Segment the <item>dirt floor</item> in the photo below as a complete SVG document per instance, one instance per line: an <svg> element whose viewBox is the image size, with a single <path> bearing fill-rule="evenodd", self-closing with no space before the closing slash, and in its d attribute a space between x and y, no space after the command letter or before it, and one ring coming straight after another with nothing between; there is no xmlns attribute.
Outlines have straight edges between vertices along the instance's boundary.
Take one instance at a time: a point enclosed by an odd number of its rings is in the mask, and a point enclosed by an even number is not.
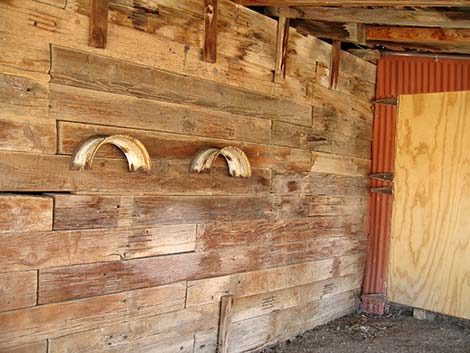
<svg viewBox="0 0 470 353"><path fill-rule="evenodd" d="M287 342L266 350L265 353L361 353L366 352L389 353L470 353L470 322L440 316L431 321L421 321L413 318L410 312L399 311L386 317L370 317L360 314L356 314L336 320L328 324L306 332Z"/></svg>

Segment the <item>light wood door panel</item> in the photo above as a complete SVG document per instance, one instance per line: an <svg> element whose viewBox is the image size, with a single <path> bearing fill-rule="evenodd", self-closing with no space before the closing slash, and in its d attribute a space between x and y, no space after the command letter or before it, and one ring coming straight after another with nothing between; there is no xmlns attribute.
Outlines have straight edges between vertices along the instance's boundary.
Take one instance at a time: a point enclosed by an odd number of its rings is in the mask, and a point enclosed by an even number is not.
<svg viewBox="0 0 470 353"><path fill-rule="evenodd" d="M459 317L470 319L470 91L460 92L400 96L397 123L397 146L395 166L394 204L393 208L388 297L390 301Z"/></svg>

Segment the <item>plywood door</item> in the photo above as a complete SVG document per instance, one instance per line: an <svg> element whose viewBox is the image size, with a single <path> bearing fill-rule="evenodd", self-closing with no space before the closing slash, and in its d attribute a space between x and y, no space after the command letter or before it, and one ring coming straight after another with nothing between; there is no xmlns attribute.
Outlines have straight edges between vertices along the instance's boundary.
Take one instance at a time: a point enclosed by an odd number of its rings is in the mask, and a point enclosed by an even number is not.
<svg viewBox="0 0 470 353"><path fill-rule="evenodd" d="M459 317L470 319L470 91L462 92L412 95L400 96L397 124L397 142L395 188L395 195L393 211L388 297L390 301Z"/></svg>

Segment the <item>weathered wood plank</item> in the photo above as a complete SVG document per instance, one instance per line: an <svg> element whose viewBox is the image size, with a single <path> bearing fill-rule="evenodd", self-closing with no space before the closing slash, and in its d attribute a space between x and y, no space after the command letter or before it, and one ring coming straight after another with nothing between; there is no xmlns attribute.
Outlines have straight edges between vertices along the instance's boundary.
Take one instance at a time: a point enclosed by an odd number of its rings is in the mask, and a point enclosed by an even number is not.
<svg viewBox="0 0 470 353"><path fill-rule="evenodd" d="M47 350L47 342L48 341L44 340L39 342L23 345L16 347L12 347L8 349L8 353L48 353Z"/></svg>
<svg viewBox="0 0 470 353"><path fill-rule="evenodd" d="M213 168L206 173L189 173L189 163L183 161L167 162L153 161L151 173L129 173L127 163L121 160L101 159L95 159L91 170L80 171L70 170L71 157L67 156L33 154L10 152L0 152L0 191L13 192L20 191L65 192L98 193L167 194L182 194L187 192L188 185L192 185L193 194L204 194L265 193L269 192L270 182L270 170L253 169L251 178L229 178L227 166Z"/></svg>
<svg viewBox="0 0 470 353"><path fill-rule="evenodd" d="M195 337L194 348L194 353L212 353L217 351L218 328L213 330L208 330L196 333L194 339Z"/></svg>
<svg viewBox="0 0 470 353"><path fill-rule="evenodd" d="M158 156L158 160L183 160L189 164L198 150L206 146L212 146L220 148L235 144L245 152L250 162L251 167L255 169L297 170L309 171L310 167L310 157L308 152L303 150L262 144L243 143L218 139L199 138L174 134L159 133L146 130L127 129L95 125L59 122L59 153L66 154L72 154L80 142L91 136L101 134L107 135L116 134L123 134L132 136L139 139L146 147L150 155ZM125 158L123 154L110 146L104 146L97 152L97 157ZM215 165L224 166L225 162L221 160ZM259 141L264 143L264 138L260 137ZM264 129L260 129L260 133L264 133Z"/></svg>
<svg viewBox="0 0 470 353"><path fill-rule="evenodd" d="M343 276L360 273L363 273L365 262L365 253L360 253L344 256L339 258L337 265L335 268L335 273L339 276Z"/></svg>
<svg viewBox="0 0 470 353"><path fill-rule="evenodd" d="M306 305L317 300L330 297L348 291L360 289L362 281L362 274L359 273L342 277L332 278L304 285L282 289L275 291L248 296L236 298L233 309L233 323L264 315L280 310Z"/></svg>
<svg viewBox="0 0 470 353"><path fill-rule="evenodd" d="M274 245L278 244L294 242L302 242L309 239L321 238L335 236L358 237L364 235L363 224L363 214L347 216L343 215L335 216L314 217L310 218L276 221L256 221L234 222L226 222L210 223L198 226L196 251L204 251L222 249L239 246L261 246L270 244L272 253L274 250Z"/></svg>
<svg viewBox="0 0 470 353"><path fill-rule="evenodd" d="M355 23L325 22L327 21L305 20L300 19L298 20L292 20L292 25L301 33L305 35L310 35L319 38L332 39L330 40L357 43L363 42L360 39L364 37L363 32L363 27Z"/></svg>
<svg viewBox="0 0 470 353"><path fill-rule="evenodd" d="M354 119L349 119L344 117L339 117L335 111L329 110L327 106L320 108L314 107L313 120L313 128L309 128L290 124L282 122L273 122L272 135L273 143L290 147L321 151L345 155L351 155L363 158L370 158L370 144L372 132L372 126L370 122Z"/></svg>
<svg viewBox="0 0 470 353"><path fill-rule="evenodd" d="M148 228L125 228L73 231L64 231L3 234L0 246L0 268L4 271L16 271L32 269L40 269L98 262L112 261L193 251L195 249L196 225L190 224L182 224L180 225L164 225Z"/></svg>
<svg viewBox="0 0 470 353"><path fill-rule="evenodd" d="M318 108L318 111L330 112L329 115L336 114L341 120L362 121L371 123L373 119L373 105L365 100L351 95L345 95L340 92L328 89L320 84L314 84L312 89L313 99L312 103L314 108ZM314 115L314 123L316 118L323 122L323 120ZM342 72L340 66L340 73Z"/></svg>
<svg viewBox="0 0 470 353"><path fill-rule="evenodd" d="M337 85L334 89L340 92L344 93L363 100L367 102L372 102L375 97L375 84L370 83L363 80L359 77L354 77L343 73L339 73ZM330 70L328 67L321 64L317 64L316 69L316 82L324 87L329 88L331 83L330 78Z"/></svg>
<svg viewBox="0 0 470 353"><path fill-rule="evenodd" d="M313 129L281 122L273 122L273 127L272 136L274 143L295 148L299 148L337 154L354 156L356 157L370 159L371 137L372 126L367 122L355 120L344 119L337 119L336 113L327 110L324 106L323 108L314 108L314 112Z"/></svg>
<svg viewBox="0 0 470 353"><path fill-rule="evenodd" d="M212 63L216 63L217 53L217 41L218 5L218 0L204 0L204 36L203 57L205 61Z"/></svg>
<svg viewBox="0 0 470 353"><path fill-rule="evenodd" d="M47 231L52 229L53 206L53 202L52 198L40 196L17 195L9 194L2 194L0 197L0 233L16 232Z"/></svg>
<svg viewBox="0 0 470 353"><path fill-rule="evenodd" d="M47 118L48 102L48 89L47 85L42 83L20 77L0 74L0 104L2 108L0 112L0 149L5 150L12 150L51 153L55 153L56 147L56 131L55 120Z"/></svg>
<svg viewBox="0 0 470 353"><path fill-rule="evenodd" d="M105 48L107 41L108 16L109 2L108 0L91 0L90 20L89 39L89 45L96 48Z"/></svg>
<svg viewBox="0 0 470 353"><path fill-rule="evenodd" d="M313 196L309 198L310 207L309 212L309 216L322 216L330 214L331 215L359 215L363 216L367 214L369 203L369 195L368 194L361 196Z"/></svg>
<svg viewBox="0 0 470 353"><path fill-rule="evenodd" d="M352 196L311 196L297 195L295 196L278 196L274 198L274 210L277 219L283 220L287 220L299 218L305 219L305 217L343 216L354 215L363 215L367 213L368 201L368 197Z"/></svg>
<svg viewBox="0 0 470 353"><path fill-rule="evenodd" d="M241 273L236 273L228 276L216 277L192 281L188 282L187 306L189 307L212 302L218 302L221 296L229 293L236 297L240 297L258 294L301 285L311 283L332 277L334 263L333 258L319 261L281 267L251 272Z"/></svg>
<svg viewBox="0 0 470 353"><path fill-rule="evenodd" d="M10 310L29 307L36 305L37 295L37 271L26 271L24 272L20 272L0 273L0 311Z"/></svg>
<svg viewBox="0 0 470 353"><path fill-rule="evenodd" d="M52 348L51 352L70 352L69 345L79 350L73 352L102 353L100 352L125 353L133 352L146 353L151 353L155 352L162 353L172 353L176 352L183 353L193 353L194 343L194 335L185 336L181 335L179 337L162 341L156 340L153 336L144 338L136 341L132 341L127 343L124 338L124 342L116 341L126 336L123 332L115 339L112 334L102 337L92 337L92 341L88 344L86 344L87 337L80 337L83 341L82 344L75 344L71 340L75 339L75 335L65 337L55 340L51 340ZM99 344L95 344L94 340L100 340ZM102 341L107 341L107 347ZM81 336L87 336L85 334Z"/></svg>
<svg viewBox="0 0 470 353"><path fill-rule="evenodd" d="M224 251L205 253L188 253L173 255L152 257L137 259L54 268L41 270L39 280L39 303L42 304L101 295L134 289L156 286L186 280L210 277L258 269L267 265L269 260L265 255L265 249L252 248L234 249Z"/></svg>
<svg viewBox="0 0 470 353"><path fill-rule="evenodd" d="M357 253L365 253L367 246L367 239L365 236L361 237L347 237L342 236L338 237L327 237L308 240L306 242L306 261L314 261L335 256L344 256Z"/></svg>
<svg viewBox="0 0 470 353"><path fill-rule="evenodd" d="M52 66L51 70L52 82L113 93L118 93L143 98L160 100L206 107L233 113L285 121L302 125L309 125L311 121L311 107L293 102L243 90L235 87L217 84L206 80L176 74L138 65L132 63L54 46L52 50ZM81 69L85 65L89 68L86 72Z"/></svg>
<svg viewBox="0 0 470 353"><path fill-rule="evenodd" d="M272 198L268 196L238 196L217 197L203 196L199 197L189 196L174 197L170 196L116 196L64 195L58 194L54 195L55 203L55 210L54 229L59 230L71 229L104 228L128 226L151 226L161 224L189 224L223 221L229 219L234 221L243 220L249 217L253 220L260 219L270 219L272 215Z"/></svg>
<svg viewBox="0 0 470 353"><path fill-rule="evenodd" d="M358 176L367 177L370 172L370 165L371 161L367 159L357 158L333 154L330 154L318 152L312 152L312 167L310 171L318 173L335 174L353 176Z"/></svg>
<svg viewBox="0 0 470 353"><path fill-rule="evenodd" d="M218 305L213 304L180 310L160 315L153 315L148 317L128 320L129 321L93 330L70 335L50 340L49 353L83 352L97 353L104 352L122 353L129 352L184 352L193 353L194 333L201 331L210 330L217 326L218 312ZM191 344L185 344L186 340Z"/></svg>
<svg viewBox="0 0 470 353"><path fill-rule="evenodd" d="M336 22L378 24L396 26L430 27L449 28L470 28L470 20L465 12L460 11L442 11L430 9L423 9L415 8L411 9L389 8L379 7L381 8L341 7L314 7L316 8L303 7L291 8L280 7L276 8L268 8L268 13L275 16L282 15L291 18L307 19L323 21Z"/></svg>
<svg viewBox="0 0 470 353"><path fill-rule="evenodd" d="M219 326L217 352L224 353L229 353L230 336L231 332L233 303L234 299L232 295L221 296L220 309L220 313Z"/></svg>
<svg viewBox="0 0 470 353"><path fill-rule="evenodd" d="M150 317L184 308L186 287L186 281L165 286L150 288L80 300L48 305L43 305L25 309L12 311L0 314L0 345L2 349L37 340L59 337L77 332L94 329L100 329L104 327L134 319Z"/></svg>
<svg viewBox="0 0 470 353"><path fill-rule="evenodd" d="M158 131L197 136L262 143L271 143L271 122L265 119L245 116L185 105L175 104L147 99L61 85L51 84L50 116L58 120L117 126L132 128Z"/></svg>
<svg viewBox="0 0 470 353"><path fill-rule="evenodd" d="M311 172L309 173L294 173L278 174L274 175L272 182L272 188L273 192L278 194L289 193L297 193L311 195L326 195L335 196L350 195L365 196L368 194L369 184L368 178L362 177Z"/></svg>
<svg viewBox="0 0 470 353"><path fill-rule="evenodd" d="M466 45L470 44L470 29L458 29L436 28L397 27L371 26L366 27L366 40L405 43L436 44L443 44Z"/></svg>
<svg viewBox="0 0 470 353"><path fill-rule="evenodd" d="M229 351L239 353L255 349L259 349L287 339L314 327L325 323L339 317L352 313L357 307L359 302L358 295L358 291L354 290L326 298L314 301L305 305L298 306L277 311L245 320L239 321L233 324L232 344Z"/></svg>

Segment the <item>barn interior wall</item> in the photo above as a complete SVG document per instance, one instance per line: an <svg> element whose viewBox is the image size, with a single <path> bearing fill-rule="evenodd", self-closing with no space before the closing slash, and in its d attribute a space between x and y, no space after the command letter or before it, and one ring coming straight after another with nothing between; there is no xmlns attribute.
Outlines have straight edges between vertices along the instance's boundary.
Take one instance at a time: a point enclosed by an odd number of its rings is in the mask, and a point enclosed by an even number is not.
<svg viewBox="0 0 470 353"><path fill-rule="evenodd" d="M273 83L276 30L276 21L226 0L219 1L217 63L202 62L203 1L110 0L108 40L105 50L88 47L90 0L8 0L0 4L0 352L46 353L73 352L216 352L221 295L234 295L229 338L229 352L241 352L264 347L356 310L363 276L365 253L371 142L376 66L342 51L337 89L328 89L331 45L310 36L303 36L291 29L288 48L287 77L284 83ZM97 134L126 134L140 139L149 150L153 166L151 174L128 173L124 155L109 145L99 151L90 171L70 171L71 155L82 140ZM206 174L188 173L191 159L201 146L241 146L250 160L254 175L249 178L230 178L222 160Z"/></svg>

